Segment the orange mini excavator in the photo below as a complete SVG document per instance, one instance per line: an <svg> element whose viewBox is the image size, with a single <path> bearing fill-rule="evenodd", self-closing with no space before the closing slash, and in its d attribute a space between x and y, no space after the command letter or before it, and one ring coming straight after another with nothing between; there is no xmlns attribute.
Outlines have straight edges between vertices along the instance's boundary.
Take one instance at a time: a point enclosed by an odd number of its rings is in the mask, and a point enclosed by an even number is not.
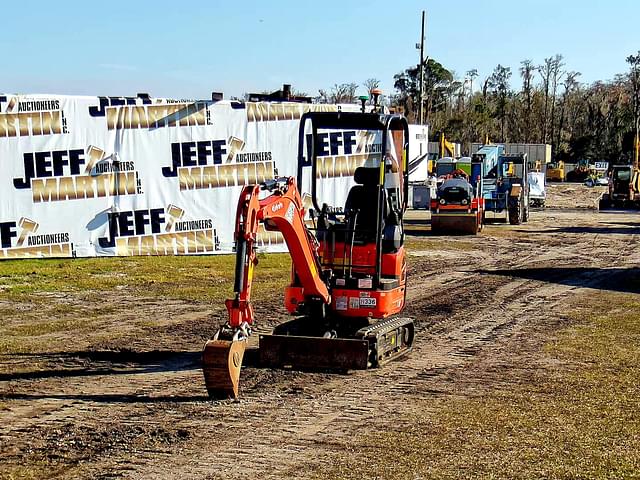
<svg viewBox="0 0 640 480"><path fill-rule="evenodd" d="M414 326L412 319L399 317L406 303L406 270L403 223L408 187L408 124L403 116L372 113L311 112L302 116L299 135L298 176L279 178L243 189L238 203L235 236L236 261L234 291L235 297L226 301L228 320L204 346L203 367L206 386L211 397L238 397L240 370L248 338L255 321L250 297L253 271L256 264L256 236L260 223L266 230L281 232L292 259L291 281L284 294L285 308L297 318L275 327L272 334L259 336L259 362L262 367L335 370L365 369L379 366L408 352L413 344ZM305 185L310 191L313 208L306 209L297 185ZM331 205L319 197L324 196L334 201L342 196L340 205Z"/></svg>

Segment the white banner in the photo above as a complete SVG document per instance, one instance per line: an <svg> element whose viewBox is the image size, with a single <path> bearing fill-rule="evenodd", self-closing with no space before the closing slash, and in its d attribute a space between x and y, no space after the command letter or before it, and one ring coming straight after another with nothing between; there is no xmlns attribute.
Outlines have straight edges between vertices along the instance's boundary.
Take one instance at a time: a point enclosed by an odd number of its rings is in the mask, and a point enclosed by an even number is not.
<svg viewBox="0 0 640 480"><path fill-rule="evenodd" d="M0 95L0 154L2 173L0 193L0 258L117 255L170 255L227 253L232 251L236 206L242 186L259 183L276 175L297 175L299 119L305 111L359 110L357 106L316 105L289 103L253 103L169 100L144 97L80 97L32 95L24 96ZM283 251L285 247L279 235L264 231L259 234L259 244L270 251ZM333 187L332 196L344 191L346 184ZM348 175L340 170L340 177Z"/></svg>

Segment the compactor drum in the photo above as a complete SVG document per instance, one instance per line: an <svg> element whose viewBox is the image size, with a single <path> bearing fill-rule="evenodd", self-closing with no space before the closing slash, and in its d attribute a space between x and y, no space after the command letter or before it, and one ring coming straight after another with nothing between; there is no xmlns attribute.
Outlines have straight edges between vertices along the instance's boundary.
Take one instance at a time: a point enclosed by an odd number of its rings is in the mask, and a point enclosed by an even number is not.
<svg viewBox="0 0 640 480"><path fill-rule="evenodd" d="M432 200L431 231L436 234L466 234L475 235L482 229L483 199L478 196L478 189L468 181L468 175L460 173L456 176L443 180L437 191L436 199Z"/></svg>
<svg viewBox="0 0 640 480"><path fill-rule="evenodd" d="M244 188L238 202L235 233L236 260L234 298L227 300L228 321L205 346L203 360L205 382L210 396L218 398L237 397L239 393L239 379L243 356L255 320L250 298L253 270L257 262L255 248L256 234L260 225L269 231L278 231L283 235L292 259L291 283L285 290L284 301L286 309L296 318L277 327L272 334L259 336L259 362L261 366L306 369L344 370L373 368L406 354L412 347L414 336L413 320L399 316L405 305L406 291L406 269L403 222L408 190L408 125L403 116L372 113L308 113L302 116L299 137L299 162L297 178L285 177ZM342 204L330 206L324 197L336 199L341 191L349 192ZM296 185L310 185L310 201L304 202Z"/></svg>

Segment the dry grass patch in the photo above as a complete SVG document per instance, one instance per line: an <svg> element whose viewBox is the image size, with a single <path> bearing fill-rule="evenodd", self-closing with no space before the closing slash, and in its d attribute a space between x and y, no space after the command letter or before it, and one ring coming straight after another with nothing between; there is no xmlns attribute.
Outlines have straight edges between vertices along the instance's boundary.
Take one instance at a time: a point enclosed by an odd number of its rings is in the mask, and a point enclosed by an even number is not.
<svg viewBox="0 0 640 480"><path fill-rule="evenodd" d="M407 236L405 242L405 247L409 253L424 251L453 251L457 252L461 251L468 252L478 249L478 245L469 239L474 237L466 237L449 236L443 237L427 236L423 237L417 236Z"/></svg>
<svg viewBox="0 0 640 480"><path fill-rule="evenodd" d="M0 281L3 285L0 300L34 300L33 294L49 292L66 293L80 293L122 290L128 294L143 296L162 296L175 299L199 301L222 301L231 291L234 269L235 255L217 255L213 256L187 256L111 257L72 259L9 260L0 262ZM290 260L287 254L259 255L260 263L256 275L262 284L285 279L289 271Z"/></svg>
<svg viewBox="0 0 640 480"><path fill-rule="evenodd" d="M40 480L46 478L54 478L62 476L67 469L54 466L46 462L35 463L35 462L27 466L13 466L0 470L0 480Z"/></svg>
<svg viewBox="0 0 640 480"><path fill-rule="evenodd" d="M391 478L406 479L429 478L478 478L507 479L549 478L570 479L640 479L640 415L637 410L640 388L640 301L630 301L628 294L604 292L577 298L571 315L576 325L560 332L555 340L533 353L537 361L516 355L512 368L506 370L499 384L475 384L466 394L462 386L460 395L436 399L424 399L422 414L398 419L398 430L353 437L353 444L343 446L347 452L328 472L316 472L316 478ZM479 375L479 382L486 382L486 376Z"/></svg>
<svg viewBox="0 0 640 480"><path fill-rule="evenodd" d="M97 341L105 334L108 341L127 332L157 326L155 319L145 314L147 304L163 305L168 299L184 308L192 303L197 310L210 309L215 312L224 312L224 299L232 295L235 255L218 255L214 256L89 258L81 259L50 259L0 261L0 310L3 320L0 324L0 354L25 353L54 348L82 334L85 341L90 337ZM255 271L255 285L252 296L258 301L281 292L289 277L290 261L288 254L259 254L259 267ZM171 317L170 309L165 316Z"/></svg>

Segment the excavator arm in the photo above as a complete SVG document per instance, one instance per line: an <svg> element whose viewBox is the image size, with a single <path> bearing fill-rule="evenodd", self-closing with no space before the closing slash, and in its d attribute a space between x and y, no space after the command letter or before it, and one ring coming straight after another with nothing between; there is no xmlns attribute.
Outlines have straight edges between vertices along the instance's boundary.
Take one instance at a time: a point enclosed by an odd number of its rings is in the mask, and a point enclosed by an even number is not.
<svg viewBox="0 0 640 480"><path fill-rule="evenodd" d="M321 274L316 240L308 231L304 222L305 209L294 178L286 177L272 180L259 185L246 186L241 193L237 208L235 229L236 259L234 289L234 297L225 301L228 314L228 321L205 346L203 357L203 369L207 388L211 397L237 397L240 369L247 340L255 320L250 298L254 267L257 263L256 244L259 224L263 224L266 230L280 232L283 236L291 256L294 270L302 289L304 298L326 304L330 304L330 294ZM265 190L271 193L261 200L260 193Z"/></svg>
<svg viewBox="0 0 640 480"><path fill-rule="evenodd" d="M250 298L253 270L257 262L255 247L259 223L263 224L267 230L280 232L283 236L291 256L294 270L303 288L305 297L317 299L325 303L330 303L330 296L326 285L320 274L320 265L315 238L308 231L304 222L304 207L294 177L275 179L259 185L245 187L240 197L237 210L235 235L236 245L236 264L234 290L235 298L225 301L229 316L228 326L234 329L239 328L244 324L251 326L254 321ZM261 190L269 190L272 194L261 200L259 199Z"/></svg>

